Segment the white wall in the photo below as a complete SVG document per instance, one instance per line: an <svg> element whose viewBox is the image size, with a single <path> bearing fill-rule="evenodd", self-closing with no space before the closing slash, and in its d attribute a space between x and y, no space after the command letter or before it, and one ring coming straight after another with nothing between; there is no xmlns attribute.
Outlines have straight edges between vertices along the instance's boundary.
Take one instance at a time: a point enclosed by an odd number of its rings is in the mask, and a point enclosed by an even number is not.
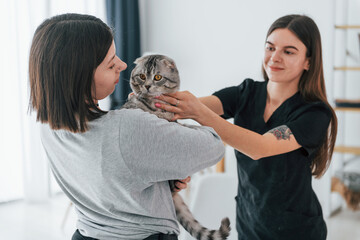
<svg viewBox="0 0 360 240"><path fill-rule="evenodd" d="M272 1L260 0L250 1L228 0L202 0L194 1L190 0L176 1L156 0L148 1L140 0L140 5L144 8L142 14L142 47L143 51L157 52L169 55L174 58L180 70L182 82L181 88L190 90L197 95L206 95L226 86L237 85L246 77L261 79L260 69L262 61L264 43L267 30L273 21L283 15L293 13L307 14L317 22L323 37L324 49L332 49L333 19L333 13L332 4L327 0L312 1L310 0L298 1L276 0ZM333 62L328 61L330 51L324 51L325 67L329 71Z"/></svg>
<svg viewBox="0 0 360 240"><path fill-rule="evenodd" d="M261 68L264 44L267 31L273 21L284 15L291 14L305 14L313 18L319 27L322 38L324 67L328 96L332 101L333 97L333 80L334 48L335 0L305 0L299 1L277 0L270 1L264 0L241 1L237 0L184 0L180 1L156 0L149 1L140 0L141 14L141 37L142 51L166 54L175 60L179 69L181 78L181 90L189 90L198 96L208 95L221 88L241 83L243 79L248 77L261 80ZM323 205L327 205L329 190L329 177L322 180L315 180L314 187ZM350 0L351 4L349 17L351 22L360 24L359 13L359 0ZM236 163L233 152L230 148L227 152L227 168L234 175ZM358 85L346 88L346 96L360 98ZM360 129L353 120L349 120L351 131L359 133ZM350 137L350 141L360 146L358 135ZM338 43L337 47L345 47Z"/></svg>

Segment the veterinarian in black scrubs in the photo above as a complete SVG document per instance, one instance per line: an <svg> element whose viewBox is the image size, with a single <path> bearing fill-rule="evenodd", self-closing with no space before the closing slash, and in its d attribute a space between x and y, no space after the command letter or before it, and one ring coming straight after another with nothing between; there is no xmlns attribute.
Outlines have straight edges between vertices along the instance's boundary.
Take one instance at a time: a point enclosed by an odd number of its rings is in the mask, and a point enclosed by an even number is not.
<svg viewBox="0 0 360 240"><path fill-rule="evenodd" d="M186 91L159 98L170 104L157 104L160 108L176 113L175 119L191 118L204 125L213 127L226 143L235 148L238 170L237 217L236 227L239 239L254 240L279 239L310 239L319 240L326 239L327 231L320 204L311 186L312 176L321 177L329 166L334 146L337 130L337 120L333 110L327 101L323 73L321 42L319 30L311 18L300 15L287 15L276 20L269 29L266 40L263 64L263 73L265 81L259 82L249 79L244 80L239 86L225 88L208 97L198 98ZM223 119L234 118L234 125Z"/></svg>

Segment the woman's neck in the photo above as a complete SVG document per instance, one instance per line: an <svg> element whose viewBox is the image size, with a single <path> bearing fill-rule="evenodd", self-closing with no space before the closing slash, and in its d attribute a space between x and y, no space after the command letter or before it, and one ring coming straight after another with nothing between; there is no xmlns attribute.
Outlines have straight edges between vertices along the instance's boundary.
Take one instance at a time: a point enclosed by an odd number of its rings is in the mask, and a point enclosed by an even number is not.
<svg viewBox="0 0 360 240"><path fill-rule="evenodd" d="M294 81L295 82L286 83L282 83L269 81L267 85L267 100L266 98L267 103L273 106L277 106L281 105L284 101L294 95L298 90L298 83Z"/></svg>

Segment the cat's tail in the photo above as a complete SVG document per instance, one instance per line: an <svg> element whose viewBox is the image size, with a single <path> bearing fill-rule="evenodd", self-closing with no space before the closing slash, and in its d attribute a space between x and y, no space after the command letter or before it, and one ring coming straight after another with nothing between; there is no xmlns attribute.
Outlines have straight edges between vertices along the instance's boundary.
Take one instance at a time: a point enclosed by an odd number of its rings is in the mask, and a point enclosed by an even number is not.
<svg viewBox="0 0 360 240"><path fill-rule="evenodd" d="M228 218L222 219L220 228L217 230L212 230L208 229L203 226L195 219L185 203L179 194L175 193L173 196L174 203L178 221L179 221L186 231L190 233L193 237L199 240L211 240L209 239L218 240L226 240L229 235L231 229L230 226L230 222Z"/></svg>

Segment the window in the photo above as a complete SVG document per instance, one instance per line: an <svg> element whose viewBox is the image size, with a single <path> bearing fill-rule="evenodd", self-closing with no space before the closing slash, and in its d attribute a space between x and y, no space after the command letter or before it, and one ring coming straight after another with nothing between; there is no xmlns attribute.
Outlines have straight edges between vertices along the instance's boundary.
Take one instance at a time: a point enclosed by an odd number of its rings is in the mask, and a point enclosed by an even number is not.
<svg viewBox="0 0 360 240"><path fill-rule="evenodd" d="M52 0L37 0L31 4L26 0L16 0L12 1L1 1L0 6L1 11L0 18L2 33L0 40L1 47L0 78L0 196L0 202L23 198L31 200L36 200L48 197L50 188L57 190L56 184L49 180L49 170L43 152L37 128L39 124L35 122L35 114L28 115L28 59L31 42L35 29L45 18L59 14L71 12L91 14L96 16L106 22L105 7L105 1L93 0L64 0L60 1Z"/></svg>

